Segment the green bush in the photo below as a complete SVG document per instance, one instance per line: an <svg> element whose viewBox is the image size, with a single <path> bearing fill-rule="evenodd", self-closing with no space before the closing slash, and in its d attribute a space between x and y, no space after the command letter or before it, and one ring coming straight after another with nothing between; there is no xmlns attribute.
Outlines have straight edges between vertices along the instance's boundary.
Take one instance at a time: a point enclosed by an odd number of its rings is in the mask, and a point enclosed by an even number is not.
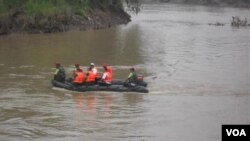
<svg viewBox="0 0 250 141"><path fill-rule="evenodd" d="M5 8L3 4L3 0L0 0L0 13L3 13L5 10Z"/></svg>
<svg viewBox="0 0 250 141"><path fill-rule="evenodd" d="M59 13L64 11L68 9L70 9L69 8L64 0L34 0L30 0L25 4L24 9L24 11L29 15L39 14L46 15L50 15Z"/></svg>
<svg viewBox="0 0 250 141"><path fill-rule="evenodd" d="M118 8L122 8L122 1L124 0L0 0L0 18L2 14L3 15L9 15L9 13L15 13L15 11L20 11L28 16L32 16L39 15L48 16L55 15L59 13L76 14L82 16L87 16L85 15L93 10L91 9L102 7L102 8L106 8L112 5Z"/></svg>

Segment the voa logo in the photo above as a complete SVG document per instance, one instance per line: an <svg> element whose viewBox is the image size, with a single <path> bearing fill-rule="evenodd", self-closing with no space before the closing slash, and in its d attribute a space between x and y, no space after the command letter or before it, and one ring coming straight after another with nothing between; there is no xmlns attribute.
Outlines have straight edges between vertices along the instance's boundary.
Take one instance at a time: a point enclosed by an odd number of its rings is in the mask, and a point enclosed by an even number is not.
<svg viewBox="0 0 250 141"><path fill-rule="evenodd" d="M226 129L226 132L228 136L232 136L230 135L235 136L246 136L246 133L244 129L238 130L240 129Z"/></svg>

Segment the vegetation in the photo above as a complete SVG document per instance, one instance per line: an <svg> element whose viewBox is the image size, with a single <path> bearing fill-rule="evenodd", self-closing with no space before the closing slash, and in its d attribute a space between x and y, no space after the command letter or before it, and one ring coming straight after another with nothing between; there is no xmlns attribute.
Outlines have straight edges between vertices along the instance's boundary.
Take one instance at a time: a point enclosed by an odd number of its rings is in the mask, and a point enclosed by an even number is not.
<svg viewBox="0 0 250 141"><path fill-rule="evenodd" d="M30 16L33 16L37 14L48 15L62 13L68 12L68 14L71 13L73 14L84 15L89 12L94 8L100 7L104 8L109 6L113 6L117 8L122 8L122 4L120 0L0 0L0 13L3 15L8 13L9 12L17 11L21 11Z"/></svg>
<svg viewBox="0 0 250 141"><path fill-rule="evenodd" d="M68 14L66 15L74 14L82 16L86 16L89 12L90 14L92 10L97 8L104 9L111 6L118 9L123 9L123 2L126 3L128 8L132 11L136 13L140 12L140 2L145 1L143 0L0 0L0 18L5 16L9 16L12 14L16 14L21 12L31 17L33 16L40 15L47 16L56 15L61 13ZM224 3L233 5L234 4L250 4L250 0L161 0L159 1L172 2L177 2L194 3L213 4L217 4ZM144 0L147 1L149 0Z"/></svg>
<svg viewBox="0 0 250 141"><path fill-rule="evenodd" d="M140 3L144 1L154 1L152 0L0 0L0 34L7 34L13 32L28 32L35 33L54 32L70 30L71 27L80 27L80 29L86 29L93 28L98 29L126 23L130 21L130 17L124 10L123 4L126 4L126 8L131 11L137 14L140 10ZM158 0L166 2L191 3L202 4L228 5L235 6L250 7L250 0Z"/></svg>
<svg viewBox="0 0 250 141"><path fill-rule="evenodd" d="M136 13L136 14L139 13L140 10L141 0L125 0L126 3L129 10Z"/></svg>
<svg viewBox="0 0 250 141"><path fill-rule="evenodd" d="M127 3L127 7L139 13L139 8L136 8L138 0L0 0L0 34L7 34L10 32L22 31L20 30L31 32L50 32L63 31L68 30L64 27L77 26L84 26L87 28L97 28L107 26L109 27L113 25L124 23L130 21L130 17L123 9L123 2Z"/></svg>

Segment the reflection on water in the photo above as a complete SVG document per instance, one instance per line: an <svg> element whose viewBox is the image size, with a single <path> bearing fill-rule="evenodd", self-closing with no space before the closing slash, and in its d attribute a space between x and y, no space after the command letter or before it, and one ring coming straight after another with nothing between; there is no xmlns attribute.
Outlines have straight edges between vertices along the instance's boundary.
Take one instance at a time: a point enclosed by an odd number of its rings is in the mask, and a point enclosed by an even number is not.
<svg viewBox="0 0 250 141"><path fill-rule="evenodd" d="M102 140L122 140L126 141L141 140L164 140L193 141L199 140L208 141L215 141L220 140L220 124L249 124L249 90L250 86L249 75L249 38L250 28L231 28L229 24L231 16L240 15L249 18L249 9L208 7L184 5L154 4L150 5L146 4L140 14L133 17L133 21L127 25L98 31L75 32L35 35L9 35L0 37L0 140L9 141L17 140L21 141L32 140L36 141L53 140L57 141ZM50 82L55 62L61 62L69 76L75 63L80 63L85 71L91 61L99 65L105 62L112 66L115 78L126 78L129 66L135 66L139 72L145 75L145 79L149 84L149 94L96 92L79 93L52 89ZM208 23L215 23L219 21L227 24L221 27L209 26Z"/></svg>
<svg viewBox="0 0 250 141"><path fill-rule="evenodd" d="M94 93L87 93L83 94L77 93L59 92L55 91L55 95L47 94L28 94L15 89L0 91L11 96L1 95L0 99L1 103L1 113L0 124L1 129L0 136L12 136L12 140L16 137L23 139L33 138L34 139L42 137L77 137L89 136L90 133L98 133L98 136L90 136L90 139L96 140L102 138L108 139L115 138L121 135L120 127L124 127L130 128L132 124L140 124L135 121L146 110L139 104L144 101L142 100L143 95L131 95L131 96L113 93L102 94ZM26 101L28 97L30 100ZM110 134L107 138L107 134ZM8 140L8 137L4 138ZM125 120L120 120L122 118Z"/></svg>
<svg viewBox="0 0 250 141"><path fill-rule="evenodd" d="M142 63L140 52L138 50L139 45L138 44L136 37L138 33L136 26L134 29L133 27L125 32L121 31L123 29L119 28L115 28L104 30L95 31L79 32L71 32L54 34L32 35L18 35L2 36L0 39L0 55L1 63L4 63L4 65L12 66L25 65L34 65L37 67L45 67L55 63L55 61L61 62L63 64L68 65L73 64L76 62L87 65L90 62L95 61L97 65L106 62L113 65L133 65L137 64Z"/></svg>
<svg viewBox="0 0 250 141"><path fill-rule="evenodd" d="M109 95L104 95L103 98L100 99L102 100L100 104L101 105L102 105L101 109L97 109L96 100L95 95L89 94L91 95L74 94L72 94L72 96L76 105L76 106L80 111L85 112L89 115L92 116L97 114L97 112L104 112L101 114L112 116L110 115L111 103L111 96ZM99 98L98 100L100 100ZM96 111L97 110L99 111Z"/></svg>

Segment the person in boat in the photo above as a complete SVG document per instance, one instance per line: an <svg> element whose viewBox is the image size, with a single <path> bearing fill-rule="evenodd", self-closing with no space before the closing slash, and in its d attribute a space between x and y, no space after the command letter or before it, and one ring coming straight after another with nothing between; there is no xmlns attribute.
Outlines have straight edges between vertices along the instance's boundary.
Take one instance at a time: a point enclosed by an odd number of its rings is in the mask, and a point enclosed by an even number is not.
<svg viewBox="0 0 250 141"><path fill-rule="evenodd" d="M87 71L86 77L85 84L90 85L91 85L95 84L96 80L96 75L92 69L91 67L89 68L88 69L88 73Z"/></svg>
<svg viewBox="0 0 250 141"><path fill-rule="evenodd" d="M98 76L98 72L97 68L96 68L94 63L90 63L90 66L88 72L89 74L89 71L93 71L91 72L95 75L95 79L97 82Z"/></svg>
<svg viewBox="0 0 250 141"><path fill-rule="evenodd" d="M133 68L128 69L130 70L130 72L125 82L125 86L136 86L138 82L136 70L135 72L135 68L131 67Z"/></svg>
<svg viewBox="0 0 250 141"><path fill-rule="evenodd" d="M79 64L75 64L75 66L76 70L73 71L73 75L72 78L71 83L76 86L82 85L85 81L85 76L82 69L81 69Z"/></svg>
<svg viewBox="0 0 250 141"><path fill-rule="evenodd" d="M62 67L60 63L56 63L55 66L56 69L54 73L54 80L61 82L64 82L66 77L64 68Z"/></svg>
<svg viewBox="0 0 250 141"><path fill-rule="evenodd" d="M112 69L105 64L101 65L103 66L104 72L99 82L99 85L107 86L111 85L112 79Z"/></svg>
<svg viewBox="0 0 250 141"><path fill-rule="evenodd" d="M106 64L102 64L102 68L103 66L104 70L107 69L107 70L110 74L112 78L112 71L111 67Z"/></svg>

